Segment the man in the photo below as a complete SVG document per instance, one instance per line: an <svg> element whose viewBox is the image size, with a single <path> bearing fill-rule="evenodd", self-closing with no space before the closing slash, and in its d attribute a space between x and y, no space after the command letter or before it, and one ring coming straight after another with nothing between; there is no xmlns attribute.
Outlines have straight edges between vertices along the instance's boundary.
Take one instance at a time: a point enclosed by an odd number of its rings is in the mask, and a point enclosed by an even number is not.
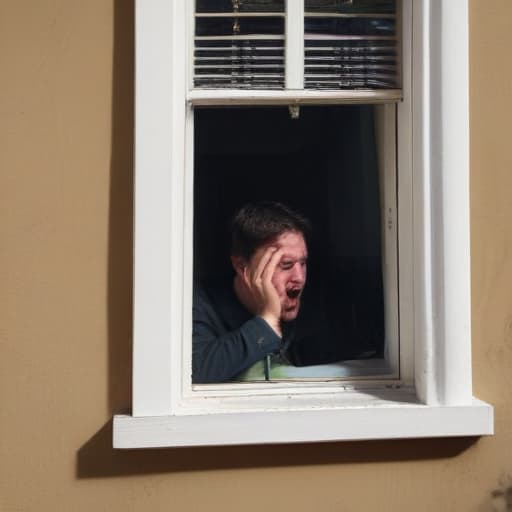
<svg viewBox="0 0 512 512"><path fill-rule="evenodd" d="M231 260L235 275L232 283L227 286L212 286L203 288L194 294L193 322L193 382L201 383L229 381L271 353L285 352L286 345L283 339L283 331L299 314L302 293L306 282L307 247L305 239L310 229L309 221L283 204L265 201L246 205L234 216L231 228L232 233Z"/></svg>

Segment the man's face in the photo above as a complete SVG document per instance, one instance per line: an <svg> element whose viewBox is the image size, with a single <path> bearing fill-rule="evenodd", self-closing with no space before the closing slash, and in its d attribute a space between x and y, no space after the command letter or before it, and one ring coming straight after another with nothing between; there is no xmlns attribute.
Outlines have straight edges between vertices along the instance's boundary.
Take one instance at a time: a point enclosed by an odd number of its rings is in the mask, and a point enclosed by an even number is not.
<svg viewBox="0 0 512 512"><path fill-rule="evenodd" d="M294 231L286 231L280 235L277 239L270 243L258 248L251 258L261 258L261 256L270 246L282 249L283 253L277 266L272 278L272 282L279 296L281 304L281 320L286 321L294 320L297 316L300 308L301 295L305 285L306 279L307 248L304 238L301 233Z"/></svg>

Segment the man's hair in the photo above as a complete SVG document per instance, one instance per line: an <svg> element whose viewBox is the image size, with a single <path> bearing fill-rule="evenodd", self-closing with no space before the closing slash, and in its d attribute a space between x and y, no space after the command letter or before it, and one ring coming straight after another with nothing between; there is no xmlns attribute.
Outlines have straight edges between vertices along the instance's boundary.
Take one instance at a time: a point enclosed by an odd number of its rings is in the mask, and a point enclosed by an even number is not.
<svg viewBox="0 0 512 512"><path fill-rule="evenodd" d="M231 221L231 254L249 259L260 246L274 240L283 233L287 231L293 231L301 233L306 240L310 234L311 224L307 218L283 204L278 202L268 201L261 201L246 204L234 215Z"/></svg>

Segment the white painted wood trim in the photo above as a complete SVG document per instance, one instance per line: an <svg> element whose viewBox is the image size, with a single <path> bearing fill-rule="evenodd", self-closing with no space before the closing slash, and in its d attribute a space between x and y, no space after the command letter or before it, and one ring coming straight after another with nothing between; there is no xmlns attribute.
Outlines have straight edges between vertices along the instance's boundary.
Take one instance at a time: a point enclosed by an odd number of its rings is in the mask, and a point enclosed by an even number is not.
<svg viewBox="0 0 512 512"><path fill-rule="evenodd" d="M433 328L431 277L431 262L430 239L431 229L430 180L429 176L430 162L429 130L427 118L430 102L428 80L428 65L430 57L430 0L420 0L413 3L413 13L412 25L413 39L411 60L412 74L412 85L411 96L414 100L409 105L412 115L410 144L411 148L411 163L414 176L411 180L412 200L411 207L412 231L406 235L412 238L412 249L411 260L414 264L411 271L414 287L410 300L414 305L413 337L414 341L414 378L416 391L420 400L425 403L438 403L435 383L433 342L432 332Z"/></svg>
<svg viewBox="0 0 512 512"><path fill-rule="evenodd" d="M209 415L134 418L129 416L115 416L114 421L114 435L113 444L115 448L144 448L190 446L236 445L317 442L436 437L489 435L493 433L493 416L491 406L474 399L469 406L427 406L420 404L386 403L374 404L370 407L345 407L337 409L298 411L270 411L254 413L233 413Z"/></svg>
<svg viewBox="0 0 512 512"><path fill-rule="evenodd" d="M468 17L467 0L434 1L424 0L414 2L414 84L413 95L417 98L413 103L413 140L415 244L415 300L417 313L415 323L415 376L418 395L427 404L467 404L472 400L471 366L469 196L468 42Z"/></svg>
<svg viewBox="0 0 512 512"><path fill-rule="evenodd" d="M374 91L376 90L338 91L298 90L269 91L247 90L205 89L196 89L188 92L187 99L193 106L226 105L279 105L292 103L305 104L355 104L360 103L371 104L399 102L402 98L402 91L398 90Z"/></svg>
<svg viewBox="0 0 512 512"><path fill-rule="evenodd" d="M171 296L171 270L170 265L173 244L172 233L169 225L172 211L169 199L171 195L171 170L173 158L169 135L173 130L173 85L172 64L174 43L171 29L173 16L172 3L165 0L136 0L136 65L135 88L136 92L135 113L136 120L135 137L135 166L134 273L133 380L133 415L142 416L168 413L170 409L172 384L170 368L171 362L171 328L169 313L172 309Z"/></svg>
<svg viewBox="0 0 512 512"><path fill-rule="evenodd" d="M184 172L185 166L185 101L187 78L187 56L183 43L186 39L186 21L187 3L183 0L136 0L136 35L135 110L136 121L135 140L134 319L133 362L133 416L162 415L173 413L181 397L181 388L176 377L182 373L181 341L183 337L184 278L185 236Z"/></svg>
<svg viewBox="0 0 512 512"><path fill-rule="evenodd" d="M377 145L379 176L379 186L381 209L381 238L383 293L384 297L385 353L385 358L389 365L395 378L400 378L400 353L399 340L400 336L399 315L398 236L397 187L397 144L396 123L397 117L395 104L381 106L375 110L375 132Z"/></svg>
<svg viewBox="0 0 512 512"><path fill-rule="evenodd" d="M191 377L192 373L192 327L193 319L192 315L193 299L193 239L194 231L193 227L194 177L194 112L191 106L187 104L186 109L184 156L185 160L184 167L184 218L183 247L184 255L182 273L182 281L183 285L182 296L183 311L182 309L183 335L175 343L181 347L181 367L176 369L174 385L180 384L179 402L175 402L174 408L177 413L182 398L190 395L192 387Z"/></svg>
<svg viewBox="0 0 512 512"><path fill-rule="evenodd" d="M302 90L304 86L304 63L305 59L304 54L304 0L286 0L285 36L285 88L291 90Z"/></svg>
<svg viewBox="0 0 512 512"><path fill-rule="evenodd" d="M451 0L431 3L431 27L437 27L439 32L431 41L430 96L431 100L430 121L431 155L431 190L436 190L436 194L432 196L432 228L434 256L433 263L433 311L436 320L435 341L439 402L446 405L471 403L472 395L471 366L471 340L469 183L469 135L468 66L468 0Z"/></svg>
<svg viewBox="0 0 512 512"><path fill-rule="evenodd" d="M416 43L413 37L413 7L412 2L400 2L402 6L401 21L400 26L402 31L401 39L404 43L401 58L403 66L401 79L403 95L403 100L396 104L397 120L397 197L398 219L398 254L399 276L398 282L400 337L400 375L403 382L407 385L413 385L415 375L414 356L416 350L415 341L415 326L418 309L414 299L415 276L414 271L416 264L414 256L415 239L413 188L413 176L417 170L413 164L412 135L415 129L413 125L413 90L413 58L412 53Z"/></svg>

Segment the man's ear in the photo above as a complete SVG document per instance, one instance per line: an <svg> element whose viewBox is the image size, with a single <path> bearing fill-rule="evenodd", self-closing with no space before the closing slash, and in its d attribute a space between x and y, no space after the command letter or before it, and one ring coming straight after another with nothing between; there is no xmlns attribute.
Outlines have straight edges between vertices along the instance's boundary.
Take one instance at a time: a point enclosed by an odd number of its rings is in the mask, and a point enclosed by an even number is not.
<svg viewBox="0 0 512 512"><path fill-rule="evenodd" d="M245 258L241 256L235 255L231 255L231 259L232 265L237 275L243 276L245 267L247 266L247 262Z"/></svg>

